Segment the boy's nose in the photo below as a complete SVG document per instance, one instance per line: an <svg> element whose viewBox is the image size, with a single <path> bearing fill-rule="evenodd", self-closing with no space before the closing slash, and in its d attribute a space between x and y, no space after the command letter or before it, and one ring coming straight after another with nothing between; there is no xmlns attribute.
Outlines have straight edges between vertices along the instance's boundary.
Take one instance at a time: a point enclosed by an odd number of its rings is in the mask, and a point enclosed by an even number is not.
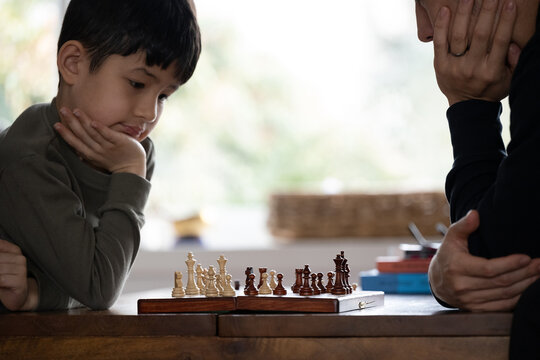
<svg viewBox="0 0 540 360"><path fill-rule="evenodd" d="M152 122L156 120L157 114L157 105L154 101L150 101L140 102L136 109L136 116L143 119L147 122Z"/></svg>

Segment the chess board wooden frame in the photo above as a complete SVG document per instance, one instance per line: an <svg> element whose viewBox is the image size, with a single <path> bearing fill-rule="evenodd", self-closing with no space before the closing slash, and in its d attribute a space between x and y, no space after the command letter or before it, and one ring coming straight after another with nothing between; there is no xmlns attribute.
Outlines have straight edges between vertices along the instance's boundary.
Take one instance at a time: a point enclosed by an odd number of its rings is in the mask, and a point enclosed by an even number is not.
<svg viewBox="0 0 540 360"><path fill-rule="evenodd" d="M209 298L202 296L187 296L182 298L138 299L138 314L163 313L205 312L248 311L266 311L289 312L322 313L337 313L377 306L382 306L384 302L384 292L378 291L359 291L346 295L339 295L323 294L315 296L301 296L297 294L290 294L281 296L269 295L245 296L242 291L238 291L236 297L213 297Z"/></svg>

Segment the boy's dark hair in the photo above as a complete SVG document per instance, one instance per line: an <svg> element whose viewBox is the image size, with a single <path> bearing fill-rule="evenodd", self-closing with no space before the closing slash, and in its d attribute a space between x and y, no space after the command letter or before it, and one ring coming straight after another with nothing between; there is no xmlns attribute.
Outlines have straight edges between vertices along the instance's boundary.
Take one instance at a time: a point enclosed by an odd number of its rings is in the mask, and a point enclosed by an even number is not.
<svg viewBox="0 0 540 360"><path fill-rule="evenodd" d="M87 49L91 57L90 72L96 71L107 57L114 54L127 56L142 50L146 55L146 65L151 66L157 65L164 69L174 62L176 67L175 76L182 84L188 81L195 69L201 49L200 33L191 0L71 0L65 14L58 44L58 51L68 40L78 40Z"/></svg>

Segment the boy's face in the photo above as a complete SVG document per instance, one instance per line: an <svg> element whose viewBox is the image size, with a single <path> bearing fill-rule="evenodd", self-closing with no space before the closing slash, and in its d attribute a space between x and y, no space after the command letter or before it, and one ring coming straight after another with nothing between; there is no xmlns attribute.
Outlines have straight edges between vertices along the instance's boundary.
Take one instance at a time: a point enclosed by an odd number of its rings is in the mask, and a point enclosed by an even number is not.
<svg viewBox="0 0 540 360"><path fill-rule="evenodd" d="M421 41L426 42L432 41L433 33L433 25L441 7L445 6L449 8L453 15L456 11L460 0L416 0L416 13L418 37ZM514 0L517 7L517 17L512 39L519 47L523 48L535 31L539 0ZM473 11L471 19L471 23L468 30L470 40L482 5L482 0L470 0L474 2ZM506 1L498 0L499 13ZM452 24L451 22L450 34L452 30Z"/></svg>
<svg viewBox="0 0 540 360"><path fill-rule="evenodd" d="M93 74L88 71L90 63L89 59L84 60L88 64L83 64L79 79L72 89L72 96L74 108L79 108L93 120L119 132L125 133L140 142L146 138L156 125L161 115L166 98L173 94L180 85L174 76L175 66L171 64L165 71L158 66L149 67L145 63L145 54L137 53L128 56L110 55Z"/></svg>

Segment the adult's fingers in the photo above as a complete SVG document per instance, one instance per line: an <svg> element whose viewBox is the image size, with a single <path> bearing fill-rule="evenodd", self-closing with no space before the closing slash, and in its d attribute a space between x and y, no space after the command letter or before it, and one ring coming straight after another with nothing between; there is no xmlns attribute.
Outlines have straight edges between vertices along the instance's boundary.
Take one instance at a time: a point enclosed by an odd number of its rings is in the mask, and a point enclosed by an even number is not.
<svg viewBox="0 0 540 360"><path fill-rule="evenodd" d="M452 30L450 37L450 46L449 46L451 54L463 54L467 51L468 45L468 30L472 12L474 0L460 0L454 16Z"/></svg>
<svg viewBox="0 0 540 360"><path fill-rule="evenodd" d="M448 54L449 47L448 44L448 36L450 20L450 12L449 8L443 6L439 11L434 26L433 42L434 48L434 59L436 68L440 68L446 61L449 55Z"/></svg>
<svg viewBox="0 0 540 360"><path fill-rule="evenodd" d="M517 12L515 4L513 0L509 0L504 4L496 31L493 38L492 47L488 59L488 65L489 65L496 69L500 69L501 66L505 66L511 40Z"/></svg>
<svg viewBox="0 0 540 360"><path fill-rule="evenodd" d="M498 0L483 0L480 12L473 34L469 51L472 56L479 57L484 56L487 54L490 44L489 44L493 29L496 17L498 5Z"/></svg>
<svg viewBox="0 0 540 360"><path fill-rule="evenodd" d="M16 245L8 241L1 239L0 240L0 253L4 252L6 253L17 254L21 254L21 252L20 248Z"/></svg>
<svg viewBox="0 0 540 360"><path fill-rule="evenodd" d="M479 303L463 304L460 308L470 311L475 312L503 312L510 311L514 309L521 295L521 294L508 299L501 299L490 301L483 303Z"/></svg>

